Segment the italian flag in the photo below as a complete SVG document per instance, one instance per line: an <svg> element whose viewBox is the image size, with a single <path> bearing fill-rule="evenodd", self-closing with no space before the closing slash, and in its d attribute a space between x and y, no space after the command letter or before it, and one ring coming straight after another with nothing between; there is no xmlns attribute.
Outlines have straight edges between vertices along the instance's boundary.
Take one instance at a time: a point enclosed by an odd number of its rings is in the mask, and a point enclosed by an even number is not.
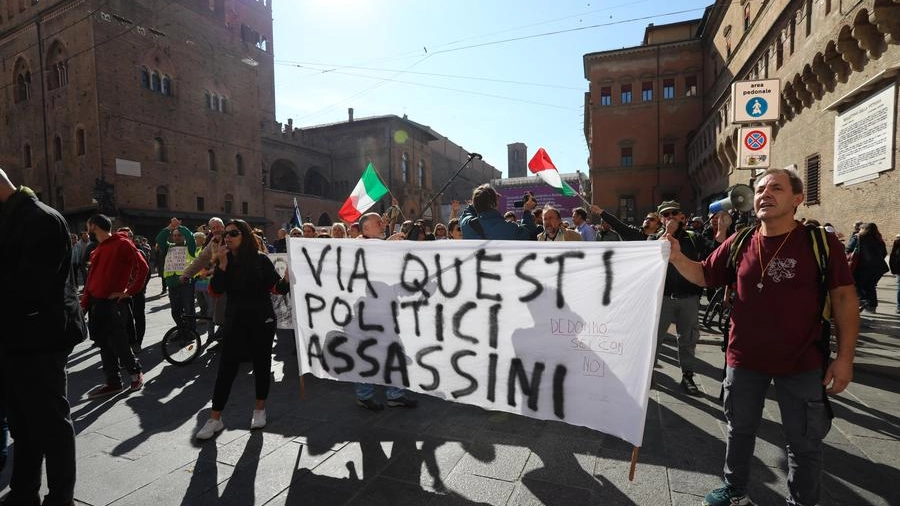
<svg viewBox="0 0 900 506"><path fill-rule="evenodd" d="M389 193L387 187L383 184L378 176L372 163L370 162L356 186L339 211L339 217L346 222L354 222L367 210L371 207L380 199Z"/></svg>
<svg viewBox="0 0 900 506"><path fill-rule="evenodd" d="M528 164L530 171L536 175L547 184L555 188L561 195L568 196L574 196L578 193L560 178L560 174L547 153L544 148L540 147Z"/></svg>

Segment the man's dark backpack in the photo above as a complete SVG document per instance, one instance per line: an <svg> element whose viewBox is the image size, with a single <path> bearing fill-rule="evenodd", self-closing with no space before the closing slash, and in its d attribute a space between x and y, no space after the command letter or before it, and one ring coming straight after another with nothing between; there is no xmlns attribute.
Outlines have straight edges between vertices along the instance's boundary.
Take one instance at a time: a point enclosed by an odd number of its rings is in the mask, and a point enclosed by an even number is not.
<svg viewBox="0 0 900 506"><path fill-rule="evenodd" d="M74 347L86 339L88 332L79 298L75 288L76 284L74 275L74 271L70 265L68 276L64 288L64 296L63 300L66 323L64 334L65 340L70 347Z"/></svg>

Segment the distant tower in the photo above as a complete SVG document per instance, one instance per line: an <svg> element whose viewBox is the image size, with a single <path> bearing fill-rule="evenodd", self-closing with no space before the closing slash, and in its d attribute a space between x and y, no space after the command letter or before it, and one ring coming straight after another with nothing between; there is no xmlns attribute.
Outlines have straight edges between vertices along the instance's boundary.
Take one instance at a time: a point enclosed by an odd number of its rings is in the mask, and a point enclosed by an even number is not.
<svg viewBox="0 0 900 506"><path fill-rule="evenodd" d="M507 177L525 177L528 175L526 170L527 160L527 146L523 143L513 143L508 145L508 166Z"/></svg>

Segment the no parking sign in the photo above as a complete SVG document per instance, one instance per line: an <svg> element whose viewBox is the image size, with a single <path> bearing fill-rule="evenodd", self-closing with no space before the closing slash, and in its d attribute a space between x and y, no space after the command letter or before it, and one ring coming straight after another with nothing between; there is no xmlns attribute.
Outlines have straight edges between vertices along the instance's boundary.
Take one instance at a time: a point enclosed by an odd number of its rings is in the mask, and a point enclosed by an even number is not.
<svg viewBox="0 0 900 506"><path fill-rule="evenodd" d="M767 126L758 126L756 127L747 127L741 128L739 132L740 144L738 168L745 169L765 169L770 167L770 149L771 127Z"/></svg>

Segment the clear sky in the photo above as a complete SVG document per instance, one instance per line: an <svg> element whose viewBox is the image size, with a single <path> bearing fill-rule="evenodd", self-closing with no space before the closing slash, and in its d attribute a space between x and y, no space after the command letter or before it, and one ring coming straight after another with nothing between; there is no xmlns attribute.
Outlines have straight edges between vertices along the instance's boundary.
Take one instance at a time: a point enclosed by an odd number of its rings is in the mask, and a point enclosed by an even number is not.
<svg viewBox="0 0 900 506"><path fill-rule="evenodd" d="M352 106L356 118L395 114L429 126L469 151L481 153L486 161L506 174L507 143L524 142L530 158L539 147L545 148L561 172L587 171L588 154L583 132L583 100L589 84L584 78L583 54L640 45L647 24L664 24L702 17L703 9L714 0L610 0L604 1L530 0L275 0L273 6L277 120L285 123L291 117L298 128L347 120L347 109Z"/></svg>

